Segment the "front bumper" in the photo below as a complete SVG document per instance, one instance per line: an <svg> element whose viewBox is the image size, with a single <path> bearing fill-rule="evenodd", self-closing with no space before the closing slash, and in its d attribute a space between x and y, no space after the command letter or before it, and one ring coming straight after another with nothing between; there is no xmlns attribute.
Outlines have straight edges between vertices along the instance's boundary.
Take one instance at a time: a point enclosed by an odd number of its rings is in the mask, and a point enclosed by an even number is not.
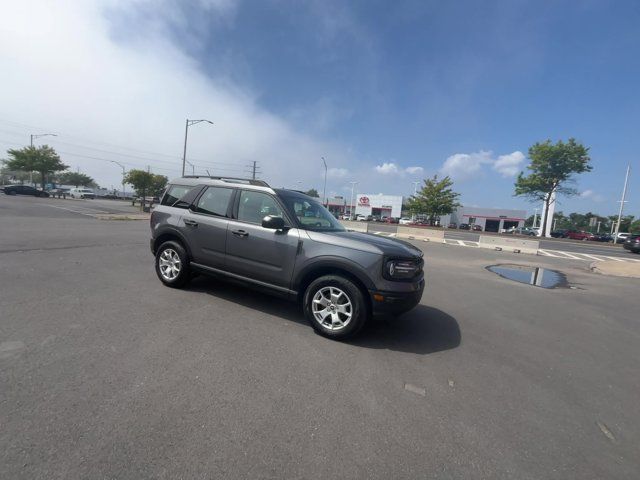
<svg viewBox="0 0 640 480"><path fill-rule="evenodd" d="M382 291L370 290L370 295L372 307L372 313L374 316L389 315L399 315L413 309L420 301L424 291L425 281L423 277L416 285L413 291L398 292L392 291Z"/></svg>
<svg viewBox="0 0 640 480"><path fill-rule="evenodd" d="M639 252L640 250L640 244L636 243L626 243L626 242L623 244L623 248L632 252Z"/></svg>

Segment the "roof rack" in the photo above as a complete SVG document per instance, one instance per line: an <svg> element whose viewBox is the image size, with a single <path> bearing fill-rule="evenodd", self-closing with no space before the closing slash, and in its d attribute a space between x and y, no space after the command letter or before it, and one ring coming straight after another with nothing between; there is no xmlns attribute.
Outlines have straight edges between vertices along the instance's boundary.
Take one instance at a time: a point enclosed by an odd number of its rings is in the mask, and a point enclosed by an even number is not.
<svg viewBox="0 0 640 480"><path fill-rule="evenodd" d="M185 175L181 178L205 178L219 180L230 183L242 183L257 186L270 187L268 183L262 180L242 178L238 177L219 176L197 175Z"/></svg>

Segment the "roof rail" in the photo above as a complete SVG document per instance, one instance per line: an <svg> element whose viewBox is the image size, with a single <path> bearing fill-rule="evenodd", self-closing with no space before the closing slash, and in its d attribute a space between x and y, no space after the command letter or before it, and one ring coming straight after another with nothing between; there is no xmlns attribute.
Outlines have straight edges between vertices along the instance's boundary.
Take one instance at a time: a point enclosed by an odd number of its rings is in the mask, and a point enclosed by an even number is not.
<svg viewBox="0 0 640 480"><path fill-rule="evenodd" d="M225 182L232 183L242 183L257 186L270 187L268 183L262 180L242 178L238 177L220 176L198 175L185 175L181 178L204 178L220 180Z"/></svg>

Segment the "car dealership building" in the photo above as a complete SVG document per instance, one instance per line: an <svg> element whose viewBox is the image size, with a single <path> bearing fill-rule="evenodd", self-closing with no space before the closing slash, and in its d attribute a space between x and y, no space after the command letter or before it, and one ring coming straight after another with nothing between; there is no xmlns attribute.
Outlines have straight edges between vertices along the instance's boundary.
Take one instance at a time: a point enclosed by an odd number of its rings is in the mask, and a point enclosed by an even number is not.
<svg viewBox="0 0 640 480"><path fill-rule="evenodd" d="M496 209L476 207L459 207L452 215L442 216L440 220L441 225L446 226L451 223L456 223L458 226L464 223L472 225L480 225L483 231L492 232L500 232L506 229L523 227L526 219L526 210Z"/></svg>
<svg viewBox="0 0 640 480"><path fill-rule="evenodd" d="M352 205L348 199L341 196L332 197L327 199L327 208L335 215L352 215L364 215L393 217L398 218L401 216L403 197L401 196L378 194L364 194L360 193L355 196Z"/></svg>

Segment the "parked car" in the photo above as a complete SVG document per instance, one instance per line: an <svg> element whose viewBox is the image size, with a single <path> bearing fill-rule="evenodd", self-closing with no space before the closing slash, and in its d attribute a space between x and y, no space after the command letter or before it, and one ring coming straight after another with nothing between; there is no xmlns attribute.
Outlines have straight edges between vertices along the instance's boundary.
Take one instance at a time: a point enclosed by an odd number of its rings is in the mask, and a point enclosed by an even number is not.
<svg viewBox="0 0 640 480"><path fill-rule="evenodd" d="M72 188L69 190L69 194L71 198L90 199L95 199L95 193L90 189L83 187L79 187L81 188Z"/></svg>
<svg viewBox="0 0 640 480"><path fill-rule="evenodd" d="M6 185L4 188L4 193L7 195L23 195L39 197L49 197L49 195L46 191L40 190L28 185Z"/></svg>
<svg viewBox="0 0 640 480"><path fill-rule="evenodd" d="M462 230L470 230L470 225L466 223L461 223L458 228Z"/></svg>
<svg viewBox="0 0 640 480"><path fill-rule="evenodd" d="M411 223L413 221L409 218L407 217L403 217L401 218L400 218L398 223L401 225L407 225Z"/></svg>
<svg viewBox="0 0 640 480"><path fill-rule="evenodd" d="M457 229L457 223L453 222L449 223L447 228Z"/></svg>
<svg viewBox="0 0 640 480"><path fill-rule="evenodd" d="M584 241L589 240L593 240L595 236L592 233L584 231L568 230L565 235L566 238L569 238L575 240L580 240Z"/></svg>
<svg viewBox="0 0 640 480"><path fill-rule="evenodd" d="M554 238L565 238L567 231L568 230L563 229L560 229L550 232L550 235Z"/></svg>
<svg viewBox="0 0 640 480"><path fill-rule="evenodd" d="M611 235L604 233L600 233L602 234L594 234L594 237L590 240L594 241L603 242L610 242L614 239Z"/></svg>
<svg viewBox="0 0 640 480"><path fill-rule="evenodd" d="M386 222L386 223L393 224L397 224L398 222L398 218L391 217L387 217Z"/></svg>
<svg viewBox="0 0 640 480"><path fill-rule="evenodd" d="M317 333L333 339L343 339L358 333L372 315L396 315L412 309L419 303L424 290L423 255L419 249L408 243L391 238L347 231L320 202L302 193L283 189L272 189L264 181L208 178L179 178L170 183L160 203L152 212L150 220L151 231L150 248L155 257L155 270L160 281L166 286L177 288L185 286L195 272L219 277L258 288L300 303L306 317Z"/></svg>
<svg viewBox="0 0 640 480"><path fill-rule="evenodd" d="M483 227L482 226L477 224L473 224L471 228L474 231L483 231Z"/></svg>
<svg viewBox="0 0 640 480"><path fill-rule="evenodd" d="M623 248L632 252L633 253L640 253L640 234L636 234L634 235L630 235L625 241L623 245Z"/></svg>
<svg viewBox="0 0 640 480"><path fill-rule="evenodd" d="M371 221L372 218L371 215L367 215L359 214L356 217L356 221Z"/></svg>
<svg viewBox="0 0 640 480"><path fill-rule="evenodd" d="M619 232L616 239L616 244L622 244L629 238L630 234L626 232Z"/></svg>

